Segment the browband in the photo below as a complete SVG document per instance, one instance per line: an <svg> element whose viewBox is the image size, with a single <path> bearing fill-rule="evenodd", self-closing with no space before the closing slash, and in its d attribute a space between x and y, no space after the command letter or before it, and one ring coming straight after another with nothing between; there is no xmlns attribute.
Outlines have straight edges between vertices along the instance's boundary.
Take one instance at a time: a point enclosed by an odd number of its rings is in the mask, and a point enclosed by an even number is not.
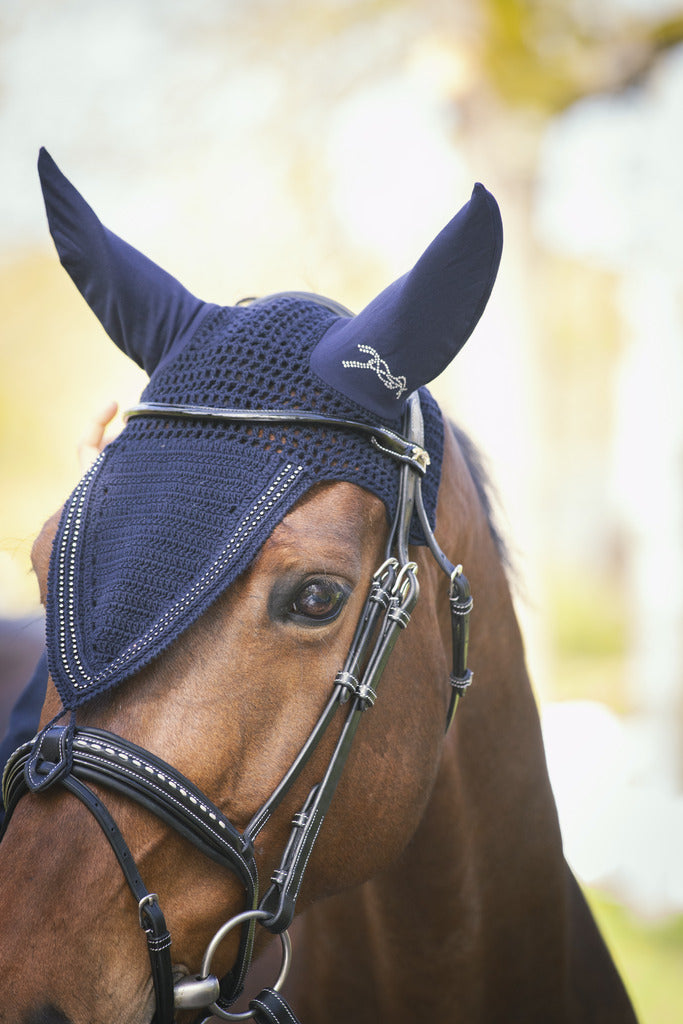
<svg viewBox="0 0 683 1024"><path fill-rule="evenodd" d="M430 463L430 458L426 449L386 427L338 417L328 417L317 413L288 409L255 410L193 405L178 405L170 403L140 402L125 412L125 419L143 416L163 416L175 418L202 418L232 422L261 423L274 423L285 422L350 429L368 435L372 444L384 453L398 461L409 464L423 476Z"/></svg>

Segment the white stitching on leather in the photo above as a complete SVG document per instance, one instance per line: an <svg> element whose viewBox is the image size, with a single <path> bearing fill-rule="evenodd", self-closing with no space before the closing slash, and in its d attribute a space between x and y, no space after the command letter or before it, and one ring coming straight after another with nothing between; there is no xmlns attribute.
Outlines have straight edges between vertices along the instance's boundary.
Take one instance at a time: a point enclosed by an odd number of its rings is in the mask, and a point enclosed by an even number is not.
<svg viewBox="0 0 683 1024"><path fill-rule="evenodd" d="M231 844L226 837L220 835L212 826L210 822L188 807L171 793L152 782L148 782L149 787L161 794L170 802L181 808L184 812L200 824L223 846L227 846L231 852L244 867L251 879L256 883L256 879L251 867L242 856L238 849ZM117 759L122 760L121 752L113 748L108 748L96 742L84 737L78 737L75 742L75 746L86 750L91 761L106 766L106 759L97 755L96 750L110 750ZM165 784L171 781L167 774L151 766L138 762L138 764ZM201 804L185 789L178 787L181 793L208 812L208 808ZM132 779L139 778L135 773L126 767L125 763L120 773ZM225 831L225 824L219 822Z"/></svg>
<svg viewBox="0 0 683 1024"><path fill-rule="evenodd" d="M277 999L283 1009L288 1015L293 1024L299 1024L296 1018L292 1013L291 1009L282 997L273 989L269 989L269 993ZM271 1016L273 1016L272 1010L261 1000L256 997L250 1002L261 1007Z"/></svg>

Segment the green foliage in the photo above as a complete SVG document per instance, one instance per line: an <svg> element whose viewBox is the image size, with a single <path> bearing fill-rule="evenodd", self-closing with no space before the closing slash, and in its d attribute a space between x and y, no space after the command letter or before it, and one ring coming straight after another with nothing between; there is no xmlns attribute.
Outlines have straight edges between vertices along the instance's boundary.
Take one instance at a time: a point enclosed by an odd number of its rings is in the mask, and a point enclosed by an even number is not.
<svg viewBox="0 0 683 1024"><path fill-rule="evenodd" d="M628 612L625 597L617 578L608 579L595 574L588 579L582 574L554 573L549 581L550 614L549 621L551 647L553 659L551 696L555 700L584 700L601 701L620 714L629 711L632 694L627 691Z"/></svg>
<svg viewBox="0 0 683 1024"><path fill-rule="evenodd" d="M595 891L588 891L586 894L593 912L633 1001L640 1024L679 1024L683 1005L683 916L672 917L658 922L644 922L628 910Z"/></svg>
<svg viewBox="0 0 683 1024"><path fill-rule="evenodd" d="M559 656L569 658L579 657L606 658L622 655L627 647L627 623L623 597L618 588L608 582L593 577L588 583L581 575L577 577L556 579L551 592L552 623L554 644Z"/></svg>
<svg viewBox="0 0 683 1024"><path fill-rule="evenodd" d="M562 10L562 6L555 3L542 5L529 0L482 0L488 23L484 46L484 63L488 79L509 105L532 107L546 113L551 113L569 104L578 94L574 61L578 44L575 28Z"/></svg>
<svg viewBox="0 0 683 1024"><path fill-rule="evenodd" d="M617 20L595 17L590 8L564 0L480 0L486 21L482 59L486 78L509 106L532 108L546 115L559 112L583 96L606 90L619 90L636 80L652 64L659 50L679 43L683 34L683 18L623 17Z"/></svg>

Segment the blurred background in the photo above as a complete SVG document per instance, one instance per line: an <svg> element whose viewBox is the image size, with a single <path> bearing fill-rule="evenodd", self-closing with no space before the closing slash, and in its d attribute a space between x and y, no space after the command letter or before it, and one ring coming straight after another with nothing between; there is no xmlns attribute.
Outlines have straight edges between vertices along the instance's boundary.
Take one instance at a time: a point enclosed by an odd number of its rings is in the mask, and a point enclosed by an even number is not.
<svg viewBox="0 0 683 1024"><path fill-rule="evenodd" d="M222 303L286 288L319 291L357 309L408 268L481 179L500 201L506 234L502 268L489 308L464 352L432 388L445 409L468 430L485 453L499 493L500 520L514 557L513 583L539 703L569 861L584 884L644 1024L679 1021L683 1002L683 268L678 254L683 236L683 2L674 0L196 0L2 0L0 21L0 614L10 635L40 643L40 615L28 561L32 539L78 479L75 445L89 416L111 398L131 405L143 385L142 375L115 350L59 265L48 235L35 167L39 145L45 145L108 226L164 266L200 297Z"/></svg>

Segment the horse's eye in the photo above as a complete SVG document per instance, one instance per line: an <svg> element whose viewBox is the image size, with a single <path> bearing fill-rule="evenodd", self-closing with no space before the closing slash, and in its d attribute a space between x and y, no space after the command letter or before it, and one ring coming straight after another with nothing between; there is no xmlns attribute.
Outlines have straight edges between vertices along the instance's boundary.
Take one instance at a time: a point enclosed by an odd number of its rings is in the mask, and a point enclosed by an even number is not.
<svg viewBox="0 0 683 1024"><path fill-rule="evenodd" d="M293 618L315 623L328 623L337 617L343 608L348 596L348 588L337 581L323 577L319 577L308 581L298 592L290 608L290 613Z"/></svg>

